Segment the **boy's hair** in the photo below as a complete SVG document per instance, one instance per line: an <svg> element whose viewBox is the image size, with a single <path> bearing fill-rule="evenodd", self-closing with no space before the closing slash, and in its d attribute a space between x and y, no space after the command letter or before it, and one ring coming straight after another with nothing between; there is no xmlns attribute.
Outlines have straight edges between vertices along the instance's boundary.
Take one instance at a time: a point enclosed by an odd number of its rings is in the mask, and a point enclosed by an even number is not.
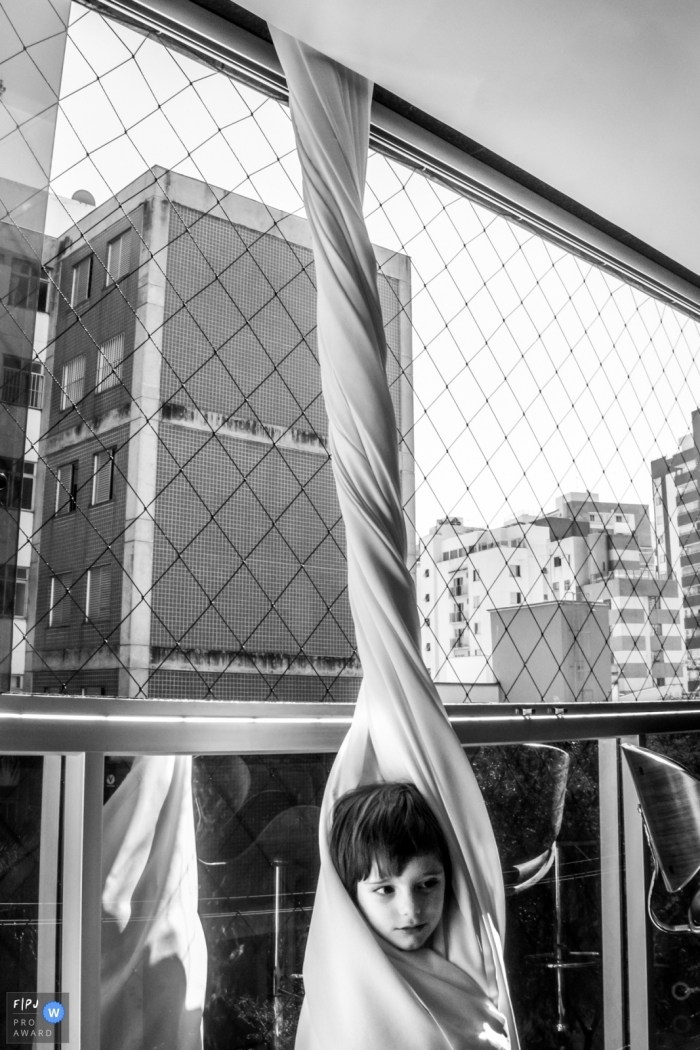
<svg viewBox="0 0 700 1050"><path fill-rule="evenodd" d="M348 893L355 899L357 884L369 876L375 861L382 878L400 875L413 857L434 854L439 857L445 870L446 884L450 883L450 858L445 836L433 811L415 786L409 783L379 783L362 786L347 793L337 800L333 808L329 844L332 861Z"/></svg>

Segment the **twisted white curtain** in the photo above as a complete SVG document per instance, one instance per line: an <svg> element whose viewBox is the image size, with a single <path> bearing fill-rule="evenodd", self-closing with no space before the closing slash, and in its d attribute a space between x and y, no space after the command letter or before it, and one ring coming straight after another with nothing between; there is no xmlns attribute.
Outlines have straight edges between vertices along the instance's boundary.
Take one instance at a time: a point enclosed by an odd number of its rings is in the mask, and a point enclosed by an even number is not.
<svg viewBox="0 0 700 1050"><path fill-rule="evenodd" d="M488 815L472 770L452 729L420 655L418 618L413 583L405 564L406 540L400 495L396 423L385 372L386 346L376 280L376 264L362 212L368 144L371 83L280 31L271 32L289 83L292 114L303 175L306 212L312 231L318 294L318 341L334 471L347 535L349 590L364 678L352 726L332 770L321 816L321 871L304 966L306 996L297 1037L297 1050L516 1050L517 1044L503 962L504 898L500 863ZM330 810L335 798L361 783L374 780L415 783L440 819L451 850L454 890L432 948L402 953L376 937L353 905L330 861L327 843Z"/></svg>

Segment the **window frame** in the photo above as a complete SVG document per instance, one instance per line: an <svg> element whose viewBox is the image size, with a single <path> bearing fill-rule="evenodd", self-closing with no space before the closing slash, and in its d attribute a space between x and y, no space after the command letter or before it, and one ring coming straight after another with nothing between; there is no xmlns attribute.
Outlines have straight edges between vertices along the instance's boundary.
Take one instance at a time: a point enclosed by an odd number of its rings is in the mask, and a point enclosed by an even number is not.
<svg viewBox="0 0 700 1050"><path fill-rule="evenodd" d="M86 583L85 611L84 618L86 623L99 623L109 619L111 614L112 582L112 566L107 564L93 565L88 569ZM100 586L99 608L95 614L91 609L91 602L94 586L93 579L96 573L99 573L101 578L105 576L109 579L107 609L103 613L102 608L103 603L102 584Z"/></svg>
<svg viewBox="0 0 700 1050"><path fill-rule="evenodd" d="M70 460L57 466L55 477L56 489L54 507L54 516L60 518L77 510L77 490L78 460ZM66 487L61 478L61 470L71 468L71 476L70 485ZM61 502L61 492L66 494L65 502Z"/></svg>
<svg viewBox="0 0 700 1050"><path fill-rule="evenodd" d="M76 355L65 361L62 365L60 391L60 411L69 411L74 408L84 399L85 393L86 353ZM74 379L67 383L66 378L66 370L72 365L82 360L83 363L82 368L82 374L79 379ZM76 398L70 398L68 390L68 386L75 386L79 380L81 384L80 396Z"/></svg>
<svg viewBox="0 0 700 1050"><path fill-rule="evenodd" d="M14 612L16 618L26 619L28 606L29 572L29 566L16 566ZM18 598L21 593L22 597L22 609L18 609Z"/></svg>
<svg viewBox="0 0 700 1050"><path fill-rule="evenodd" d="M26 511L32 512L34 509L34 498L37 476L36 468L39 460L29 460L25 459L23 462L20 501L20 509ZM25 506L25 495L28 491L31 495L27 501L28 505Z"/></svg>
<svg viewBox="0 0 700 1050"><path fill-rule="evenodd" d="M124 359L125 333L121 332L111 337L98 346L95 390L95 394L100 394L122 384L122 367ZM112 344L119 346L120 350L118 359L115 364L104 351Z"/></svg>
<svg viewBox="0 0 700 1050"><path fill-rule="evenodd" d="M100 449L93 454L92 469L91 499L90 506L92 507L105 505L113 500L114 467L116 448L110 448L108 449ZM97 480L100 473L109 463L109 493L108 497L104 499L96 500L98 484ZM107 456L102 465L98 467L98 461L102 456Z"/></svg>
<svg viewBox="0 0 700 1050"><path fill-rule="evenodd" d="M52 628L68 627L71 623L71 589L72 579L70 573L53 573L50 578L49 612L48 617L48 626ZM57 582L64 586L64 593L57 599L55 594ZM56 618L56 612L63 602L67 602L61 612L59 621Z"/></svg>
<svg viewBox="0 0 700 1050"><path fill-rule="evenodd" d="M115 285L129 273L129 266L124 264L127 250L128 252L131 229L125 229L115 237L108 241L106 255L105 278L105 288ZM112 254L116 245L121 245L119 253L119 263L116 273L112 273ZM126 245L126 252L123 246Z"/></svg>
<svg viewBox="0 0 700 1050"><path fill-rule="evenodd" d="M70 305L73 309L90 300L93 273L93 254L89 253L76 262L72 264L71 285ZM85 294L80 298L77 297L80 292L79 279L79 272L84 265L87 269L87 277L85 283Z"/></svg>

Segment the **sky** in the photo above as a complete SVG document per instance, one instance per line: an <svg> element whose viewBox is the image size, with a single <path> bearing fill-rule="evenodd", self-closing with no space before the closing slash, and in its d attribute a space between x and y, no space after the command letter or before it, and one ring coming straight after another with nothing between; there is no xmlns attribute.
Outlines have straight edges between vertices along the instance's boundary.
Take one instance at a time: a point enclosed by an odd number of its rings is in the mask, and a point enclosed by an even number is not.
<svg viewBox="0 0 700 1050"><path fill-rule="evenodd" d="M372 242L411 257L417 528L423 536L439 517L458 515L468 524L494 526L519 514L551 509L562 491L589 489L605 500L650 503L650 460L674 452L700 399L699 323L428 179L373 152L369 160L365 209ZM100 203L155 163L259 200L275 208L303 215L300 174L288 111L281 104L74 3L64 69L52 173L53 190L70 198L77 189L88 189Z"/></svg>

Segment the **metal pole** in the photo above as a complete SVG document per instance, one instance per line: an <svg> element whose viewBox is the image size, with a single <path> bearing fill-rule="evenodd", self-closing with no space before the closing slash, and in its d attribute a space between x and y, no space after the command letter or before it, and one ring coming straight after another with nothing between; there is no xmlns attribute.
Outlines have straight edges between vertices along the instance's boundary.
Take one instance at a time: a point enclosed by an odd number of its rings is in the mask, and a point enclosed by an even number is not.
<svg viewBox="0 0 700 1050"><path fill-rule="evenodd" d="M81 1027L80 1023L82 950L83 826L85 754L66 755L63 818L61 947L61 965L60 990L61 994L69 993L70 1040L62 1044L62 1050L81 1050Z"/></svg>
<svg viewBox="0 0 700 1050"><path fill-rule="evenodd" d="M37 991L58 994L57 982L56 952L57 946L59 854L59 836L61 789L61 755L46 755L43 760L41 821L39 855L39 882L37 952Z"/></svg>
<svg viewBox="0 0 700 1050"><path fill-rule="evenodd" d="M82 935L81 1011L80 1015L82 1046L88 1050L100 1050L100 1000L102 893L102 834L104 779L104 754L100 752L88 752L85 756L84 802L83 813L82 892Z"/></svg>
<svg viewBox="0 0 700 1050"><path fill-rule="evenodd" d="M647 896L649 880L649 864L645 846L643 826L635 787L627 764L622 762L622 775L625 857L625 872L628 1000L629 1014L629 1050L649 1050L652 1045L649 1034L651 1001L649 990L652 940L647 917ZM639 737L625 737L623 741L639 745Z"/></svg>
<svg viewBox="0 0 700 1050"><path fill-rule="evenodd" d="M602 968L604 995L604 1050L619 1050L624 1044L623 939L622 922L621 861L619 807L620 796L618 777L618 745L615 739L598 742L600 837L601 874L601 920Z"/></svg>
<svg viewBox="0 0 700 1050"><path fill-rule="evenodd" d="M283 1013L283 1005L281 995L281 919L280 915L281 905L281 884L282 870L284 862L275 859L272 863L274 870L274 960L273 983L273 1006L274 1014L273 1037L273 1050L278 1050L281 1044Z"/></svg>
<svg viewBox="0 0 700 1050"><path fill-rule="evenodd" d="M557 989L557 1024L556 1028L559 1045L563 1046L567 1045L568 1026L567 1027L564 999L564 956L560 869L559 848L558 843L554 843L554 884L555 906L555 966Z"/></svg>

